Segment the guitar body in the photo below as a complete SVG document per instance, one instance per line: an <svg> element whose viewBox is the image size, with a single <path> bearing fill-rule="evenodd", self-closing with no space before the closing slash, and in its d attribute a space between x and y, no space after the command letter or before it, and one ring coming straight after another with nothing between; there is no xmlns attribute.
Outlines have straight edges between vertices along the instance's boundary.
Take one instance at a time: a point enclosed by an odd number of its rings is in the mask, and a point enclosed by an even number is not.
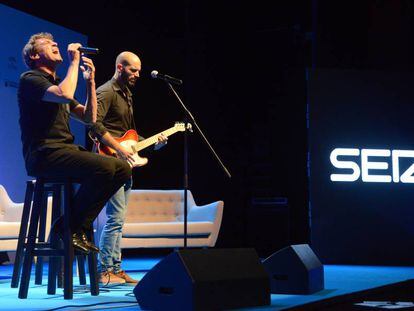
<svg viewBox="0 0 414 311"><path fill-rule="evenodd" d="M137 151L135 146L136 146L139 140L139 136L135 130L130 129L121 137L117 138L113 138L122 146L128 150L134 152L133 159L134 157L134 162L133 167L138 167L146 165L148 162L148 158L140 157ZM102 155L117 156L116 151L110 147L103 144L98 144L98 153Z"/></svg>
<svg viewBox="0 0 414 311"><path fill-rule="evenodd" d="M132 129L128 130L123 136L118 138L114 138L117 142L128 150L132 151L134 154L133 156L134 162L133 164L129 163L133 167L138 167L146 165L149 159L139 156L138 152L158 142L159 135L163 135L166 137L178 132L182 132L186 130L186 125L181 122L176 122L174 126L166 130L141 141L139 141L139 137L136 131ZM116 151L112 148L98 142L96 142L96 149L100 155L116 156L117 156ZM187 128L191 130L191 124L187 124Z"/></svg>

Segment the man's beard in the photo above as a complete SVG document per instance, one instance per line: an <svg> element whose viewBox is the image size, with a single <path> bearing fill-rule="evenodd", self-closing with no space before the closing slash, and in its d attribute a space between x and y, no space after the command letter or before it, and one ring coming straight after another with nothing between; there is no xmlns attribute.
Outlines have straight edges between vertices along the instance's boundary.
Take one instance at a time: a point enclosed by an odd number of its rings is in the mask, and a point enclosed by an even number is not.
<svg viewBox="0 0 414 311"><path fill-rule="evenodd" d="M131 81L125 73L125 75L121 75L121 80L124 86L126 86L131 89L132 88L135 86L136 81L135 79L135 82L133 82Z"/></svg>
<svg viewBox="0 0 414 311"><path fill-rule="evenodd" d="M135 87L136 81L137 80L133 81L129 80L127 82L128 87L132 88Z"/></svg>

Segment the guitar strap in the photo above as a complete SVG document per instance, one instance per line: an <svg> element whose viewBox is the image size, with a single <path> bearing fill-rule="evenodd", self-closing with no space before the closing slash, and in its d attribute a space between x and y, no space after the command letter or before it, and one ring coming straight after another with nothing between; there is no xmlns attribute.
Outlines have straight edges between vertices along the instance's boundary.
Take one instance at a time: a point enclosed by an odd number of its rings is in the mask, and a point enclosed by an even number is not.
<svg viewBox="0 0 414 311"><path fill-rule="evenodd" d="M134 129L136 132L137 130L135 122L134 114L133 109L133 103L132 94L128 88L128 92L124 92L124 93L126 96L128 102L128 106L130 114L131 124L132 126L130 128ZM139 140L141 140L140 138Z"/></svg>
<svg viewBox="0 0 414 311"><path fill-rule="evenodd" d="M133 106L132 97L128 97L128 100L130 115L132 123L132 126L135 131L137 131L136 127L135 122L133 111Z"/></svg>
<svg viewBox="0 0 414 311"><path fill-rule="evenodd" d="M127 94L128 103L130 114L130 115L132 126L131 128L137 131L136 124L135 125L135 120L133 112L133 104L132 95L128 96ZM139 137L139 141L144 140L142 139L146 139L140 135L138 135Z"/></svg>

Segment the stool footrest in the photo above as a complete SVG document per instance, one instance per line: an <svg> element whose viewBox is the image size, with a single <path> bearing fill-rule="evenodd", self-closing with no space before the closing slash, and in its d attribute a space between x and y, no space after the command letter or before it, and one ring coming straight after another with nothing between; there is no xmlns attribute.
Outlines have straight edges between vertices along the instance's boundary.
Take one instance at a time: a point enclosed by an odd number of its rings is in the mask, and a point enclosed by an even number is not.
<svg viewBox="0 0 414 311"><path fill-rule="evenodd" d="M52 248L50 243L46 242L39 242L35 244L34 247L36 249Z"/></svg>
<svg viewBox="0 0 414 311"><path fill-rule="evenodd" d="M33 251L33 255L36 256L56 256L60 257L64 256L64 250L62 249L42 248L44 249L34 249Z"/></svg>

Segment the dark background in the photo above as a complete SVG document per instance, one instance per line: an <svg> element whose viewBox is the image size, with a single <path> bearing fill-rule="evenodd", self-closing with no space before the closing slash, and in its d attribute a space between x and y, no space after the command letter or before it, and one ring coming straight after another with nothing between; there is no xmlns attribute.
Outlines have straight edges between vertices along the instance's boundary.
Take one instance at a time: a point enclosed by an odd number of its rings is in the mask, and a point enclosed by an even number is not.
<svg viewBox="0 0 414 311"><path fill-rule="evenodd" d="M411 72L395 72L379 70L354 70L317 69L309 71L309 83L310 123L309 138L311 170L310 183L312 229L311 234L313 249L325 264L404 265L411 266L414 260L414 198L413 183L393 182L364 182L361 176L354 182L331 181L330 174L350 174L352 170L335 168L330 161L330 154L336 148L376 149L391 150L414 150L414 143L412 137L414 126L412 119L414 112L412 89L414 78ZM369 175L385 175L392 176L395 168L390 157L374 157L369 157L369 161L387 163L388 169L369 169ZM414 162L414 158L408 157L398 159L400 177ZM338 160L355 162L362 169L361 156L338 156Z"/></svg>
<svg viewBox="0 0 414 311"><path fill-rule="evenodd" d="M408 1L315 1L254 1L243 4L238 1L117 1L82 1L0 1L7 5L87 35L91 46L100 48L102 53L94 59L97 69L97 85L102 84L113 75L115 58L120 51L129 50L138 53L143 63L142 76L136 89L136 125L143 136L149 136L171 126L174 121L182 119L182 111L163 83L149 78L149 73L154 69L184 79L184 84L178 91L233 176L228 179L196 132L190 139L190 187L199 205L220 199L225 201L224 218L217 246L255 246L264 257L284 245L310 242L310 229L308 216L306 68L311 67L406 70L412 70L412 28L413 4ZM138 188L182 188L182 134L176 134L170 138L168 146L151 157L149 165L136 172L134 186Z"/></svg>

